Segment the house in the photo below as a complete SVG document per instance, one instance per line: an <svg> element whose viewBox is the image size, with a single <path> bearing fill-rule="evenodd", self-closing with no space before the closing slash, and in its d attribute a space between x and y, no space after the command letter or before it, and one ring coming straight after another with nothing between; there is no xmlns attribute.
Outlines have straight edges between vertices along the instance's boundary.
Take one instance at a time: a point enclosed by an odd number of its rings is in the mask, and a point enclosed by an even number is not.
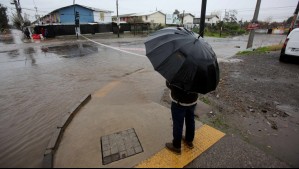
<svg viewBox="0 0 299 169"><path fill-rule="evenodd" d="M218 16L216 15L206 15L205 19L205 23L212 24L210 25L218 24L216 23L220 22L220 20Z"/></svg>
<svg viewBox="0 0 299 169"><path fill-rule="evenodd" d="M186 14L181 14L180 17L183 18L183 23L184 27L190 29L194 26L193 21L195 16L190 13L184 13Z"/></svg>
<svg viewBox="0 0 299 169"><path fill-rule="evenodd" d="M158 24L165 25L165 21L166 15L163 13L159 11L154 11L156 12L137 13L133 13L129 14L119 15L120 22L130 22L136 20L141 21L145 23ZM113 21L117 21L117 16L113 16Z"/></svg>
<svg viewBox="0 0 299 169"><path fill-rule="evenodd" d="M205 22L206 24L210 24L213 25L218 23L219 21L220 23L220 20L218 16L216 15L206 15L205 18ZM200 18L194 18L194 22L192 23L196 24L200 24Z"/></svg>
<svg viewBox="0 0 299 169"><path fill-rule="evenodd" d="M74 25L75 23L75 11L79 12L79 18L80 24L97 23L111 23L112 19L111 14L113 11L104 10L85 6L77 4L73 4L75 5L72 5L60 8L53 11L39 19L40 20L33 23L38 24L44 24L49 25L47 24L56 25Z"/></svg>

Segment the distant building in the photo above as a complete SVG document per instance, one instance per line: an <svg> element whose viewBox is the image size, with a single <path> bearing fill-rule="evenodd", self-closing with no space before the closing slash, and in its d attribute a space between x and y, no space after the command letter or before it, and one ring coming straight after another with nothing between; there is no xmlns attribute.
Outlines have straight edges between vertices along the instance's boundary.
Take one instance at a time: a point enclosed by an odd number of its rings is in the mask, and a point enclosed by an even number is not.
<svg viewBox="0 0 299 169"><path fill-rule="evenodd" d="M182 14L179 16L183 18L183 23L184 27L189 29L193 28L194 25L193 22L195 16L190 13L185 13L183 17L183 14Z"/></svg>
<svg viewBox="0 0 299 169"><path fill-rule="evenodd" d="M154 11L156 12L139 13L134 13L119 15L120 21L121 22L130 22L130 20L135 20L133 19L138 18L138 20L142 20L142 22L147 23L158 24L165 25L165 19L166 15L163 13L159 11ZM113 16L113 21L116 22L117 22L117 16Z"/></svg>
<svg viewBox="0 0 299 169"><path fill-rule="evenodd" d="M218 24L216 23L220 22L220 20L218 16L216 15L206 15L205 19L205 23L212 24L210 25Z"/></svg>
<svg viewBox="0 0 299 169"><path fill-rule="evenodd" d="M205 18L205 23L208 24L214 25L218 23L219 21L220 23L220 20L218 16L216 15L206 15ZM200 18L194 18L194 24L200 24Z"/></svg>
<svg viewBox="0 0 299 169"><path fill-rule="evenodd" d="M97 23L110 23L112 22L112 18L111 13L113 13L113 11L99 9L85 6L76 4L57 9L42 17L37 21L33 22L35 24L43 24L50 25L48 24L55 25L74 25L75 18L75 14L74 16L75 11L79 12L80 24Z"/></svg>

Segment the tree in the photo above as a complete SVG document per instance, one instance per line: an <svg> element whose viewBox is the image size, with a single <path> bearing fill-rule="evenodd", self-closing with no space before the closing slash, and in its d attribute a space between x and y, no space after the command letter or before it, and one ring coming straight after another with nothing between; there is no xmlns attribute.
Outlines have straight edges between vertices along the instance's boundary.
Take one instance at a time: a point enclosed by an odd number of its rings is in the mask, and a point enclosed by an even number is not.
<svg viewBox="0 0 299 169"><path fill-rule="evenodd" d="M228 10L230 11L225 11L225 15L223 19L224 22L238 23L237 18L237 12L238 14L237 10Z"/></svg>
<svg viewBox="0 0 299 169"><path fill-rule="evenodd" d="M31 21L29 19L29 15L25 13L24 16L24 26L30 26L31 25Z"/></svg>
<svg viewBox="0 0 299 169"><path fill-rule="evenodd" d="M22 21L20 19L17 15L18 14L13 14L12 20L13 26L14 26L18 29L21 29L22 25Z"/></svg>
<svg viewBox="0 0 299 169"><path fill-rule="evenodd" d="M8 18L6 12L7 8L6 8L0 4L0 31L2 31L4 29L8 28Z"/></svg>
<svg viewBox="0 0 299 169"><path fill-rule="evenodd" d="M229 12L230 22L234 22L238 23L237 18L237 14L238 14L237 10L230 10Z"/></svg>
<svg viewBox="0 0 299 169"><path fill-rule="evenodd" d="M179 15L180 13L176 8L173 14Z"/></svg>
<svg viewBox="0 0 299 169"><path fill-rule="evenodd" d="M286 24L291 24L294 16L289 17L286 21Z"/></svg>
<svg viewBox="0 0 299 169"><path fill-rule="evenodd" d="M220 10L216 10L212 12L211 11L211 15L217 15L220 19L221 20L222 15L222 11Z"/></svg>
<svg viewBox="0 0 299 169"><path fill-rule="evenodd" d="M266 18L265 21L266 23L270 24L272 21L274 19L270 16Z"/></svg>

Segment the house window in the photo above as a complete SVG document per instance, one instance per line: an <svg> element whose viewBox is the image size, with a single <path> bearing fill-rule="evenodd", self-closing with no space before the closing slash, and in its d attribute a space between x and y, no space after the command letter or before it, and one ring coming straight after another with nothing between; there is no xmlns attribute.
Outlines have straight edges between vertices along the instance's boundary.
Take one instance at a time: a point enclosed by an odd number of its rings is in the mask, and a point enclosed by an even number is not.
<svg viewBox="0 0 299 169"><path fill-rule="evenodd" d="M146 20L148 20L148 16L146 16Z"/></svg>

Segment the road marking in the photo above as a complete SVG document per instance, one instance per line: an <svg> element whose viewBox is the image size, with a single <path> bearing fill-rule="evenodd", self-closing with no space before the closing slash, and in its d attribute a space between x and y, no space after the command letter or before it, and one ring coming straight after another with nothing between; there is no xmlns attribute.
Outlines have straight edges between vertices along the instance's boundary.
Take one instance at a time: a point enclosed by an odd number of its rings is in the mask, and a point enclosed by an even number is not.
<svg viewBox="0 0 299 169"><path fill-rule="evenodd" d="M92 42L105 47L115 50L125 53L135 55L137 56L146 57L145 55L142 55L126 51L115 47L103 44L90 39L82 35L81 34L82 37Z"/></svg>
<svg viewBox="0 0 299 169"><path fill-rule="evenodd" d="M145 49L143 48L132 48L124 47L120 47L122 48L118 48L122 50L137 51L140 51L145 52Z"/></svg>
<svg viewBox="0 0 299 169"><path fill-rule="evenodd" d="M120 81L113 81L109 83L100 89L101 90L96 91L93 95L93 97L100 98L104 97L117 86L120 84Z"/></svg>
<svg viewBox="0 0 299 169"><path fill-rule="evenodd" d="M177 155L171 152L165 148L150 158L142 162L135 167L136 168L182 168L184 167L196 158L223 137L226 135L222 132L211 127L207 125L203 125L202 127L195 131L194 148L191 150L184 145L182 145L182 153L181 155Z"/></svg>

